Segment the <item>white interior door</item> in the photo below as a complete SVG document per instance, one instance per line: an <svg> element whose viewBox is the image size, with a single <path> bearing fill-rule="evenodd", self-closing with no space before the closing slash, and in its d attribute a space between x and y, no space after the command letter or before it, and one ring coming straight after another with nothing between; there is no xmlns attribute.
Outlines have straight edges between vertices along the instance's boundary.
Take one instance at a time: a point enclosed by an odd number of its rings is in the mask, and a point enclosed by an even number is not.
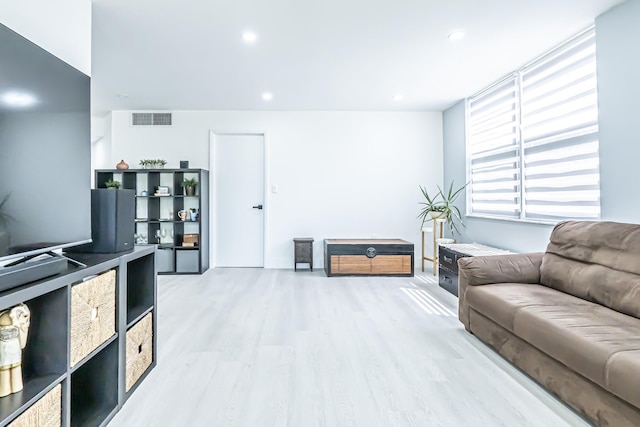
<svg viewBox="0 0 640 427"><path fill-rule="evenodd" d="M215 267L264 267L264 135L226 134L216 134L214 146L214 167L213 171L215 191L214 209L216 214L215 225Z"/></svg>

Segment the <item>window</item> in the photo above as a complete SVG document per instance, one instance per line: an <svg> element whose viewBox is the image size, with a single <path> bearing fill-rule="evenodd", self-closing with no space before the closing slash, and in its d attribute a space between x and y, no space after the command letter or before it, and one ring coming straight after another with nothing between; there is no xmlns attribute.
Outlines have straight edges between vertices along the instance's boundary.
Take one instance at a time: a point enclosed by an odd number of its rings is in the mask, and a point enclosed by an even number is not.
<svg viewBox="0 0 640 427"><path fill-rule="evenodd" d="M467 213L473 215L546 221L565 219L600 219L598 122L595 32L590 29L467 100L467 167L469 184Z"/></svg>

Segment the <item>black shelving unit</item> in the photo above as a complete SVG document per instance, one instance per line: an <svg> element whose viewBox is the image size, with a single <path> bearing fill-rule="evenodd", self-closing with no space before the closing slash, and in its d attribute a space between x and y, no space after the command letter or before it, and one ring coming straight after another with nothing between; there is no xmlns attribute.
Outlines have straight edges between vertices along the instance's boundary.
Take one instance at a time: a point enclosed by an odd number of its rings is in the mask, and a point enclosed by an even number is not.
<svg viewBox="0 0 640 427"><path fill-rule="evenodd" d="M61 385L62 389L61 414L62 426L104 426L116 413L132 392L125 393L126 331L145 314L153 313L153 360L146 373L155 367L157 351L157 330L156 313L157 301L155 259L155 246L145 246L120 254L68 254L71 258L88 265L84 269L70 264L64 273L0 293L0 309L5 309L20 303L26 303L31 312L31 323L26 347L23 352L23 390L0 399L0 427L8 425L55 387ZM70 367L71 288L85 279L111 270L116 270L116 333L95 349L74 366Z"/></svg>
<svg viewBox="0 0 640 427"><path fill-rule="evenodd" d="M159 274L201 274L209 268L209 171L202 169L101 169L95 171L95 188L105 188L107 180L115 180L121 182L121 188L134 190L136 194L136 235L145 236L147 244L154 244L159 247L157 261ZM196 195L186 195L181 184L185 178L195 178L198 183ZM196 208L200 217L195 221L183 221L177 218L177 212ZM183 246L184 234L198 234L198 247ZM169 196L157 196L153 194L158 186L169 187ZM157 231L165 233L159 240L156 236Z"/></svg>

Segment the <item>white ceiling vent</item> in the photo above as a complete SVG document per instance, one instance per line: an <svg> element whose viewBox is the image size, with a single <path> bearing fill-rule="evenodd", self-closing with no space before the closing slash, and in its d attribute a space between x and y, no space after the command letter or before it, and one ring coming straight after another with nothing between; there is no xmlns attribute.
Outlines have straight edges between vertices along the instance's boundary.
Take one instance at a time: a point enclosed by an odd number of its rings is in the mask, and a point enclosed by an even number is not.
<svg viewBox="0 0 640 427"><path fill-rule="evenodd" d="M172 113L132 113L132 126L172 126Z"/></svg>

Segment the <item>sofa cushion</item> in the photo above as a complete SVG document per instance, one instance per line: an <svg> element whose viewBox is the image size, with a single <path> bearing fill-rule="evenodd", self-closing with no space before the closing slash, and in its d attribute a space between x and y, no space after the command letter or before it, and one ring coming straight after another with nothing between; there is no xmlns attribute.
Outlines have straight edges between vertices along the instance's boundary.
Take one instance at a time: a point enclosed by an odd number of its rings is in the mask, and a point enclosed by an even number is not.
<svg viewBox="0 0 640 427"><path fill-rule="evenodd" d="M516 313L514 321L514 333L550 356L594 382L607 389L606 375L607 363L614 354L621 351L640 350L640 320L596 304L587 304L568 307L551 305L547 306L531 306L523 308Z"/></svg>
<svg viewBox="0 0 640 427"><path fill-rule="evenodd" d="M640 350L622 351L615 354L609 359L606 371L606 377L607 389L621 398L639 408L640 408L640 373Z"/></svg>
<svg viewBox="0 0 640 427"><path fill-rule="evenodd" d="M513 332L513 324L515 315L521 308L532 306L544 306L555 305L565 307L576 305L593 305L592 303L547 287L535 284L509 283L501 283L479 286L471 286L467 288L466 295L467 303L476 310L508 330Z"/></svg>
<svg viewBox="0 0 640 427"><path fill-rule="evenodd" d="M567 221L557 224L551 235L549 244L541 265L541 284L602 305L629 315L640 318L640 242L640 225L608 222Z"/></svg>

